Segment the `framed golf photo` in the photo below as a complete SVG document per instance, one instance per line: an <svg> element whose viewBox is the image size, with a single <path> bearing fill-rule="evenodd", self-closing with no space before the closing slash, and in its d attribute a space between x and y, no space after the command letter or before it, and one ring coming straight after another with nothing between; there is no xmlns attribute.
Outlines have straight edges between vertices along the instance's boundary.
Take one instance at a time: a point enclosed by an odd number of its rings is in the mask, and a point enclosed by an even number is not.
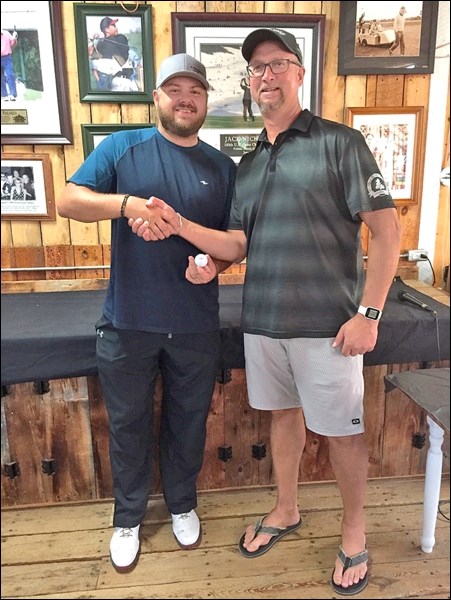
<svg viewBox="0 0 451 600"><path fill-rule="evenodd" d="M373 74L429 74L434 72L435 47L438 11L438 1L404 0L399 2L385 1L374 2L358 1L340 1L340 10L338 58L338 75Z"/></svg>
<svg viewBox="0 0 451 600"><path fill-rule="evenodd" d="M116 4L97 4L74 3L74 11L80 98L80 102L152 102L152 94L154 86L154 71L153 62L151 5L138 6L133 12L128 12Z"/></svg>
<svg viewBox="0 0 451 600"><path fill-rule="evenodd" d="M241 53L242 44L247 35L256 29L268 27L279 27L293 34L302 52L305 69L305 77L299 92L301 105L315 114L321 115L323 53L325 20L324 15L256 14L198 13L172 13L173 53L185 52L194 56L206 66L208 80L210 84L208 112L204 127L232 128L236 130L249 127L260 128L264 125L257 105L252 101L249 114L243 114L243 97L245 93L246 62Z"/></svg>
<svg viewBox="0 0 451 600"><path fill-rule="evenodd" d="M72 144L72 133L67 86L67 71L66 67L61 14L61 2L48 2L38 1L31 3L5 1L1 3L2 35L1 143L10 145L33 144Z"/></svg>

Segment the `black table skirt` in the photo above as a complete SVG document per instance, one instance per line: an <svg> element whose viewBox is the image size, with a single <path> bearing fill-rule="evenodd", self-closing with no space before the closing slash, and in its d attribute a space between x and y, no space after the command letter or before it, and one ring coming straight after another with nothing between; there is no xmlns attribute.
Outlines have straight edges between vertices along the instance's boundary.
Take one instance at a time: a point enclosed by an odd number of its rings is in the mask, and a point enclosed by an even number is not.
<svg viewBox="0 0 451 600"><path fill-rule="evenodd" d="M85 291L54 292L1 295L2 313L1 346L2 351L1 378L2 385L17 383L93 375L97 374L95 351L96 336L94 326L100 316L106 290ZM365 354L364 365L370 365L436 361L450 359L450 308L407 286L397 277L392 285L379 328L378 342L373 352ZM220 285L221 367L227 369L244 368L243 336L240 327L242 285ZM422 309L398 300L397 293L404 288L427 304L437 312L437 317Z"/></svg>

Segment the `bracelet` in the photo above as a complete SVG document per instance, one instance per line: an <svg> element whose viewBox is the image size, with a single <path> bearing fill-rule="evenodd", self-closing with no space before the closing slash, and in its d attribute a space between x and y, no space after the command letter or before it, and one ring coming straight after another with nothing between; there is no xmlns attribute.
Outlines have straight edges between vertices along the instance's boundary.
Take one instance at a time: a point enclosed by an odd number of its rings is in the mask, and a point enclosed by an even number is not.
<svg viewBox="0 0 451 600"><path fill-rule="evenodd" d="M182 216L177 211L177 215L179 220L179 227L177 233L177 235L180 231L183 225L183 223Z"/></svg>
<svg viewBox="0 0 451 600"><path fill-rule="evenodd" d="M120 216L123 217L125 216L125 210L130 194L125 194L123 198L120 210Z"/></svg>

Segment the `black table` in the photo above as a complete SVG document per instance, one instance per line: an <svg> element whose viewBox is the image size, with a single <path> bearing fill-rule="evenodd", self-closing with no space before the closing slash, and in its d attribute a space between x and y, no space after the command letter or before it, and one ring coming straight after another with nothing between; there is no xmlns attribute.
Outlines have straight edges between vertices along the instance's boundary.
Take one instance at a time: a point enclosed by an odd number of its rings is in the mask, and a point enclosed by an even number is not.
<svg viewBox="0 0 451 600"><path fill-rule="evenodd" d="M97 374L95 351L96 336L94 326L100 315L106 290L30 293L22 294L1 294L2 319L1 340L2 359L1 368L1 385L93 375ZM379 338L375 349L364 357L364 365L390 364L435 361L450 359L450 308L407 286L397 277L392 286L379 327ZM220 285L221 365L224 369L244 368L243 336L240 328L242 285ZM404 288L427 304L437 312L436 316L417 307L398 300L398 292Z"/></svg>

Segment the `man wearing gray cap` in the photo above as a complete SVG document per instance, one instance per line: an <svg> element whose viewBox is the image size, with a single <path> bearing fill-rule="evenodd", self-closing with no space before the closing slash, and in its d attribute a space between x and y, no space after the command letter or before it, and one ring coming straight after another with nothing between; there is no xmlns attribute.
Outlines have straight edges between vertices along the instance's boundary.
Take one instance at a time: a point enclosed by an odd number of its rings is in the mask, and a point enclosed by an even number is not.
<svg viewBox="0 0 451 600"><path fill-rule="evenodd" d="M140 547L139 530L145 516L152 480L152 415L156 376L161 373L163 388L159 445L159 462L164 499L171 515L173 532L179 546L185 549L195 548L201 542L201 526L195 510L197 505L196 480L202 465L206 435L206 423L219 366L219 314L217 277L205 285L193 285L185 276L188 259L198 253L197 247L175 235L161 244L147 244L128 228L127 219L147 216L146 200L155 195L169 200L179 211L207 227L222 230L226 228L235 176L235 164L229 157L197 138L206 116L209 86L204 65L188 54L177 54L166 59L160 67L153 96L159 120L158 127L117 132L105 137L70 179L58 202L58 211L61 216L84 222L111 220L111 276L102 315L97 324L97 364L109 417L110 433L110 454L115 502L113 524L115 529L110 544L110 556L116 570L127 573L136 565ZM210 258L207 270L214 272L227 266ZM173 234L181 227L179 220Z"/></svg>
<svg viewBox="0 0 451 600"><path fill-rule="evenodd" d="M359 593L368 583L368 554L366 546L364 509L368 462L363 415L363 355L376 345L379 320L399 262L400 231L397 212L375 160L360 131L316 116L299 105L299 88L303 82L302 54L293 34L276 28L255 30L245 40L242 47L254 101L258 104L265 126L253 151L244 155L239 164L231 213L226 232L212 232L182 216L182 226L176 234L216 257L235 262L247 255L242 316L249 402L254 409L271 411L271 450L277 489L275 508L248 527L239 542L239 551L247 558L257 557L272 549L278 540L302 527L298 503L298 478L307 429L328 438L329 455L343 502L341 542L332 575L332 587L337 594L349 595ZM147 221L130 224L134 232L150 241L172 233L181 216L160 200L151 199ZM360 240L362 223L368 227L371 241L365 278ZM186 277L201 277L193 269ZM206 282L213 274L203 273Z"/></svg>

